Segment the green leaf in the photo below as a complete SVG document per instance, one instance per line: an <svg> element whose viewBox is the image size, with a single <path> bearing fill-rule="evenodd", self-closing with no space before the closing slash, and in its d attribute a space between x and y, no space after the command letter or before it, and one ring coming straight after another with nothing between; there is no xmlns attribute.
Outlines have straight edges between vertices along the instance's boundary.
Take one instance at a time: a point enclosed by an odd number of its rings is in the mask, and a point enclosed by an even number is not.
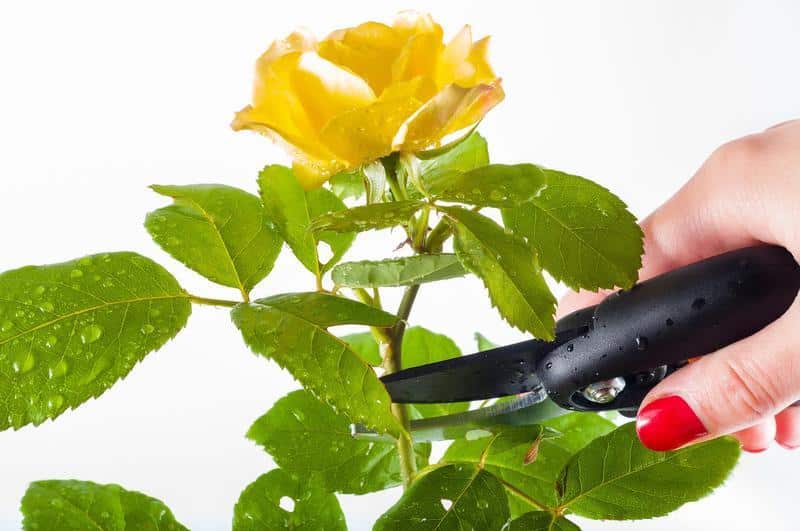
<svg viewBox="0 0 800 531"><path fill-rule="evenodd" d="M424 196L417 187L427 189L427 182L436 180L450 173L461 173L489 164L489 156L487 142L478 133L474 132L465 136L460 140L447 146L422 153L416 153L414 158L402 160L397 168L398 180L402 183L406 183L406 192L409 199L419 199ZM412 174L417 175L416 179L412 179ZM415 163L413 168L408 166Z"/></svg>
<svg viewBox="0 0 800 531"><path fill-rule="evenodd" d="M407 224L412 215L426 204L421 201L398 201L387 203L380 203L356 207L319 216L313 220L310 230L317 232L322 231L347 232L360 232L387 228Z"/></svg>
<svg viewBox="0 0 800 531"><path fill-rule="evenodd" d="M507 498L503 487L495 477L473 465L458 464L444 466L419 477L403 495L399 501L378 519L373 529L377 531L438 530L436 531L463 530L501 531L509 523L509 516Z"/></svg>
<svg viewBox="0 0 800 531"><path fill-rule="evenodd" d="M546 188L529 203L502 212L505 225L518 234L525 237L537 251L542 265L554 278L575 289L581 288L592 290L617 286L625 288L635 284L643 250L642 232L635 219L621 200L603 187L584 178L552 170L544 170L547 180Z"/></svg>
<svg viewBox="0 0 800 531"><path fill-rule="evenodd" d="M542 423L543 427L551 428L563 434L555 438L546 437L540 440L537 459L529 465L523 465L525 457L537 435L537 427L512 427L508 433L500 432L492 436L474 440L458 440L452 443L442 458L443 462L456 462L479 463L483 457L485 470L497 476L528 496L549 507L556 507L559 501L553 486L561 471L572 455L596 438L610 432L615 428L614 424L596 414L584 413L572 413ZM509 495L509 502L512 516L521 515L535 508L517 496Z"/></svg>
<svg viewBox="0 0 800 531"><path fill-rule="evenodd" d="M139 530L162 531L176 531L188 529L177 521L167 506L162 502L139 492L126 490L115 484L101 485L93 482L73 480L47 480L31 482L22 500L21 509L23 516L23 530L44 530L48 529L71 530L97 529L107 531Z"/></svg>
<svg viewBox="0 0 800 531"><path fill-rule="evenodd" d="M403 338L402 353L403 358L402 362L403 368L409 368L454 358L461 356L461 351L449 337L431 331L422 327L411 327L406 330ZM458 403L422 404L413 405L422 417L432 417L465 411L469 409L469 402L462 402Z"/></svg>
<svg viewBox="0 0 800 531"><path fill-rule="evenodd" d="M249 429L246 437L265 448L280 467L300 477L318 477L327 491L360 494L382 490L401 484L399 458L395 444L378 440L374 441L359 440L352 436L348 420L337 414L331 407L317 399L304 389L293 392L278 400L268 412L257 420ZM429 444L418 444L414 446L418 468L426 467L431 448Z"/></svg>
<svg viewBox="0 0 800 531"><path fill-rule="evenodd" d="M332 191L336 196L343 200L350 198L357 199L361 197L365 192L364 179L364 174L359 170L349 172L342 172L331 177L328 181Z"/></svg>
<svg viewBox="0 0 800 531"><path fill-rule="evenodd" d="M490 207L504 208L517 206L532 200L546 188L546 180L544 172L537 166L529 164L506 165L496 164L477 168L467 172L449 172L436 179L429 180L428 190L431 195L438 199Z"/></svg>
<svg viewBox="0 0 800 531"><path fill-rule="evenodd" d="M371 332L362 332L339 337L344 341L366 362L373 366L378 366L382 364L382 359L379 346Z"/></svg>
<svg viewBox="0 0 800 531"><path fill-rule="evenodd" d="M264 167L258 178L260 194L267 214L300 262L310 271L316 275L320 275L337 263L351 245L355 236L347 231L313 233L309 229L311 220L325 213L346 210L344 203L332 191L322 188L305 191L289 168L277 165ZM323 241L331 250L332 258L323 264L320 263L318 244Z"/></svg>
<svg viewBox="0 0 800 531"><path fill-rule="evenodd" d="M456 173L466 172L489 164L488 146L486 140L478 133L474 132L445 152L433 157L421 159L419 163L419 169L423 182L432 182L451 172Z"/></svg>
<svg viewBox="0 0 800 531"><path fill-rule="evenodd" d="M509 233L489 218L459 207L441 207L442 211L454 222L455 234L454 247L459 258L466 268L482 278L493 304L510 324L541 339L552 340L554 336L554 317L556 300L550 291L541 272L534 252L520 237Z"/></svg>
<svg viewBox="0 0 800 531"><path fill-rule="evenodd" d="M297 531L316 531L320 530L343 531L347 529L344 515L335 495L324 491L319 484L306 478L298 478L281 469L275 469L264 474L247 486L241 494L234 508L232 531L271 531L279 529L291 529Z"/></svg>
<svg viewBox="0 0 800 531"><path fill-rule="evenodd" d="M328 403L351 422L361 423L381 433L388 433L396 437L406 436L402 427L390 410L391 400L385 388L369 365L345 342L327 332L324 327L276 307L251 303L238 305L232 309L232 319L241 332L247 345L256 353L270 358L289 371L303 386Z"/></svg>
<svg viewBox="0 0 800 531"><path fill-rule="evenodd" d="M25 267L0 274L0 429L18 428L30 423L37 425L98 396L129 372L146 354L159 348L183 328L191 311L189 298L169 272L154 262L134 253L121 252L90 256L59 264Z"/></svg>
<svg viewBox="0 0 800 531"><path fill-rule="evenodd" d="M167 252L188 267L214 282L238 289L245 295L270 272L282 246L282 241L274 226L267 218L260 200L255 196L239 189L218 184L182 186L150 186L157 193L175 199L173 204L149 213L145 221L145 227L156 242Z"/></svg>
<svg viewBox="0 0 800 531"><path fill-rule="evenodd" d="M529 512L511 522L508 531L580 531L579 527L570 521L563 517L556 517L550 512L535 511Z"/></svg>
<svg viewBox="0 0 800 531"><path fill-rule="evenodd" d="M670 452L653 452L639 442L635 430L635 423L631 422L592 442L570 460L564 468L556 485L562 493L560 504L576 514L590 518L619 520L651 518L668 514L688 502L697 500L709 494L724 481L737 462L740 453L739 444L734 438L726 437L694 445Z"/></svg>
<svg viewBox="0 0 800 531"><path fill-rule="evenodd" d="M374 307L354 300L324 292L300 292L280 294L254 301L261 305L273 307L306 320L318 326L326 328L331 326L351 324L360 324L379 327L389 327L394 325L397 320L396 316Z"/></svg>
<svg viewBox="0 0 800 531"><path fill-rule="evenodd" d="M347 262L337 265L332 271L332 278L335 284L342 286L367 288L372 287L405 286L449 279L466 275L468 273L454 254L434 254L430 255L416 255L407 257L377 261L369 261Z"/></svg>
<svg viewBox="0 0 800 531"><path fill-rule="evenodd" d="M484 351L493 349L499 346L485 337L485 336L478 332L475 332L474 335L477 345L478 351Z"/></svg>

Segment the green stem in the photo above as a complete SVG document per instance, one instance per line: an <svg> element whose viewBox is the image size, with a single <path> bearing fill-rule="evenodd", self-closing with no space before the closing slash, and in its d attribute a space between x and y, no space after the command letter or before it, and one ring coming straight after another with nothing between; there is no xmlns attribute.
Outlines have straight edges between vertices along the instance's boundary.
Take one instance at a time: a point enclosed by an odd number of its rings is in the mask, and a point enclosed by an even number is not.
<svg viewBox="0 0 800 531"><path fill-rule="evenodd" d="M419 216L415 222L411 227L413 230L411 231L412 247L417 253L424 253L425 249L425 240L428 229L430 207L425 207L419 214Z"/></svg>
<svg viewBox="0 0 800 531"><path fill-rule="evenodd" d="M381 309L380 299L377 287L374 291L374 296L370 296L366 290L362 288L353 288L352 291L360 301L371 306ZM371 326L370 329L373 337L379 345L382 344L389 344L391 340L387 332L389 329Z"/></svg>
<svg viewBox="0 0 800 531"><path fill-rule="evenodd" d="M432 229L428 237L427 245L426 246L429 252L434 253L441 252L444 242L452 235L452 226L445 219L441 219L437 225Z"/></svg>
<svg viewBox="0 0 800 531"><path fill-rule="evenodd" d="M196 296L189 294L189 300L193 303L203 305L216 306L229 307L233 307L241 303L240 302L220 299L208 298Z"/></svg>
<svg viewBox="0 0 800 531"><path fill-rule="evenodd" d="M325 290L322 283L322 276L321 269L322 265L318 263L318 266L317 271L315 274L315 279L316 291L321 292L325 291Z"/></svg>
<svg viewBox="0 0 800 531"><path fill-rule="evenodd" d="M390 332L390 340L384 358L384 368L387 374L402 370L402 343L409 315L419 289L419 285L413 285L406 288L397 311L397 322ZM398 438L396 445L399 456L400 467L404 488L408 487L416 474L416 463L411 438L407 436ZM407 431L410 423L408 407L404 404L392 404L392 411Z"/></svg>

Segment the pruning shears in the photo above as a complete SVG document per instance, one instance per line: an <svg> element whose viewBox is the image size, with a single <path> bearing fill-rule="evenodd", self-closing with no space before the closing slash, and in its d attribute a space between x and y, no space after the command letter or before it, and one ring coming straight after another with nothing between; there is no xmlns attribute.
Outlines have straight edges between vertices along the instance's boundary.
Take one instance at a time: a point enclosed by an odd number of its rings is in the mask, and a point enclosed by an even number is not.
<svg viewBox="0 0 800 531"><path fill-rule="evenodd" d="M572 411L617 411L622 415L634 417L642 400L656 384L692 360L752 335L782 315L792 304L800 288L800 267L786 248L764 245L728 252L666 273L615 293L597 305L574 312L558 321L554 341L529 340L458 358L402 370L381 378L394 403L448 403L505 397L490 406L461 413L411 421L410 430L414 441L424 441L478 437L504 425L530 425ZM354 433L361 438L380 437L355 424Z"/></svg>

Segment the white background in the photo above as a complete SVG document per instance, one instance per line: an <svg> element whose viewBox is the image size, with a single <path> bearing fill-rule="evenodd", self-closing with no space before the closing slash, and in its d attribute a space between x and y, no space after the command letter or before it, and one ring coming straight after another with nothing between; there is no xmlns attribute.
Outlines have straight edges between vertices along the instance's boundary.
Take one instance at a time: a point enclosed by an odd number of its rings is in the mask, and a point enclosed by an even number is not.
<svg viewBox="0 0 800 531"><path fill-rule="evenodd" d="M229 131L231 115L248 101L253 62L271 40L302 24L320 34L368 19L389 21L396 10L409 7L432 11L450 35L468 21L478 35L493 34L492 57L509 96L482 124L495 162L531 161L589 176L617 192L642 217L679 188L717 144L800 115L800 2L513 2L509 1L261 2L1 2L0 14L0 269L62 260L98 251L130 249L154 257L169 267L190 291L209 296L236 297L233 291L213 286L160 251L141 227L144 214L165 202L145 187L151 183L223 182L255 191L254 178L262 164L286 160L261 137ZM120 484L164 499L182 522L198 530L228 529L233 505L241 489L272 465L267 455L242 437L249 424L296 384L273 364L249 353L223 310L198 307L180 337L150 356L106 395L39 427L0 433L0 529L19 528L18 502L30 480L71 477ZM774 447L760 456L746 456L724 488L707 500L687 506L665 519L626 524L580 521L585 529L793 530L800 457ZM469 278L423 289L412 321L452 334L465 349L472 349L471 333L479 329L498 342L521 339L491 310L479 281ZM351 529L366 529L399 493L394 491L371 496L341 498ZM309 277L286 252L274 272L258 289L258 294L311 288ZM360 238L354 256L386 256L398 239L371 235Z"/></svg>

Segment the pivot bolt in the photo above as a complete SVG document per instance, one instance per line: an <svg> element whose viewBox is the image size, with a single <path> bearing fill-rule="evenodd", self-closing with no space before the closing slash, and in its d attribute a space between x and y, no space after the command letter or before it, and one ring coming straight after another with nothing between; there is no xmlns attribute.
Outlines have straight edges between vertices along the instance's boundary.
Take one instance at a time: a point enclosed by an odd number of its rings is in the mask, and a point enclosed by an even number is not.
<svg viewBox="0 0 800 531"><path fill-rule="evenodd" d="M611 402L624 390L626 383L624 378L620 377L615 378L592 383L585 388L582 393L585 398L592 402L600 404L607 404Z"/></svg>

